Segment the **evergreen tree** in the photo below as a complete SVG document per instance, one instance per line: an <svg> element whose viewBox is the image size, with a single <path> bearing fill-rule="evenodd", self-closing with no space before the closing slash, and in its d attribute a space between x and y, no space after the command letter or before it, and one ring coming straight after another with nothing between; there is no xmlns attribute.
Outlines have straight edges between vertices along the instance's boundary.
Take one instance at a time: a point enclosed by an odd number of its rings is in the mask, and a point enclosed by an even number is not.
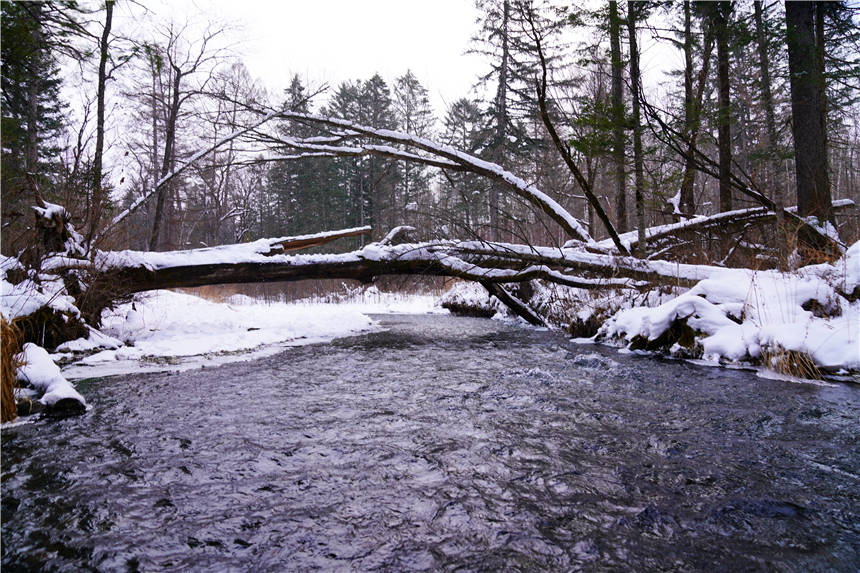
<svg viewBox="0 0 860 573"><path fill-rule="evenodd" d="M371 155L359 160L360 174L358 189L359 225L372 225L376 234L384 235L388 230L379 227L387 222L391 224L396 222L390 213L397 208L390 200L394 192L398 177L396 161ZM378 129L396 129L396 120L392 107L391 93L386 83L378 73L362 84L358 101L359 123Z"/></svg>
<svg viewBox="0 0 860 573"><path fill-rule="evenodd" d="M489 223L489 207L486 181L474 174L452 172L444 174L441 192L440 205L446 224L450 224L449 233L467 236L479 228ZM480 156L486 148L489 135L485 127L482 111L477 103L462 97L450 105L443 121L442 141L456 149L462 150L473 155Z"/></svg>
<svg viewBox="0 0 860 573"><path fill-rule="evenodd" d="M3 252L12 253L11 249L20 246L9 240L17 232L18 222L29 223L29 216L22 222L21 217L29 214L28 206L34 204L32 192L26 174L31 173L44 194L50 199L50 185L55 182L59 167L58 157L60 150L58 139L64 128L64 105L60 96L61 83L54 47L50 40L46 23L48 6L40 1L2 2L1 34L2 66L2 186L3 192L2 219L4 231ZM14 223L16 228L11 234L9 225Z"/></svg>
<svg viewBox="0 0 860 573"><path fill-rule="evenodd" d="M318 190L314 179L316 160L312 158L279 161L267 172L268 183L267 188L273 199L275 207L274 222L279 228L271 229L272 235L285 234L299 234L320 231L317 227L321 221L317 220L324 208L320 208L321 198L316 196ZM289 86L285 91L283 108L302 113L309 113L310 109L304 87L298 75L294 75ZM299 138L310 136L311 133L307 127L295 120L287 120L279 127L283 134ZM287 148L282 150L283 154L288 156L294 154L293 150Z"/></svg>
<svg viewBox="0 0 860 573"><path fill-rule="evenodd" d="M393 227L399 224L419 225L418 219L419 211L425 214L429 213L430 191L429 185L430 177L427 166L417 163L402 161L399 167L399 178L396 186L395 195L391 198L390 219L388 226ZM394 111L398 129L406 133L426 138L432 138L433 125L435 121L426 90L410 70L395 81L394 94Z"/></svg>
<svg viewBox="0 0 860 573"><path fill-rule="evenodd" d="M536 66L533 55L528 50L527 34L522 27L523 21L518 19L516 2L509 0L477 0L476 4L482 15L479 22L481 27L474 40L477 46L472 52L485 56L490 63L491 70L479 79L482 85L494 86L494 94L486 109L487 124L492 127L485 154L487 158L505 168L513 168L524 158L530 142L523 120L536 115L533 91L533 82L536 75ZM505 204L503 192L498 185L492 185L489 192L489 239L497 240L501 239L499 215Z"/></svg>

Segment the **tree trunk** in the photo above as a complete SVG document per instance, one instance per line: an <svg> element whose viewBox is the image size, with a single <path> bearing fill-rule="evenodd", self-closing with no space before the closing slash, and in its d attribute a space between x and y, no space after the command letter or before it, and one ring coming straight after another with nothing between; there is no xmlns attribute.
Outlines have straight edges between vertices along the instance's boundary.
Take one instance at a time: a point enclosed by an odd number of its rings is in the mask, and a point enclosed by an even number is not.
<svg viewBox="0 0 860 573"><path fill-rule="evenodd" d="M681 186L680 209L683 214L689 217L695 215L694 188L696 169L695 155L696 157L698 135L701 128L701 115L702 103L710 69L710 64L714 41L714 37L711 26L707 26L705 33L702 67L698 74L696 92L692 104L692 111L690 125L690 130L687 134L687 140L685 162Z"/></svg>
<svg viewBox="0 0 860 573"><path fill-rule="evenodd" d="M638 235L637 256L644 257L646 250L644 198L644 178L641 117L640 107L641 83L639 64L639 53L636 35L636 3L628 0L628 15L627 19L630 48L630 73L632 97L632 110L634 157L634 180Z"/></svg>
<svg viewBox="0 0 860 573"><path fill-rule="evenodd" d="M106 68L108 56L108 47L112 24L112 16L115 0L107 0L105 4L105 21L99 45L99 61L97 91L97 108L96 139L93 159L91 189L91 199L89 207L89 230L87 236L87 243L91 240L97 229L104 201L102 185L102 165L104 145L105 115L105 106Z"/></svg>
<svg viewBox="0 0 860 573"><path fill-rule="evenodd" d="M815 48L817 68L817 78L819 94L819 100L821 104L820 112L825 151L825 155L829 158L828 147L827 114L828 112L827 108L828 104L826 94L826 85L824 77L825 71L825 51L824 18L826 2L818 1L815 4Z"/></svg>
<svg viewBox="0 0 860 573"><path fill-rule="evenodd" d="M509 0L503 0L502 21L500 31L502 35L502 60L499 71L499 82L496 97L496 121L495 130L496 148L493 159L498 165L506 165L504 154L505 143L507 136L508 111L507 106L507 90L509 59L509 36L510 4ZM489 209L490 239L497 242L500 236L499 221L499 203L500 191L498 183L493 183L490 188L489 195Z"/></svg>
<svg viewBox="0 0 860 573"><path fill-rule="evenodd" d="M26 169L28 173L35 176L38 172L39 119L39 99L41 83L39 74L33 71L28 83L27 92L28 103L27 110L27 141L25 157L26 161ZM43 5L40 1L29 4L33 21L33 29L32 34L35 53L31 57L34 61L32 66L37 67L37 62L42 56L44 50L42 28L42 15Z"/></svg>
<svg viewBox="0 0 860 573"><path fill-rule="evenodd" d="M804 2L786 2L786 18L792 110L792 125L794 141L798 212L801 217L814 216L821 222L833 222L829 176L824 129L821 121L823 104L819 82L822 76L819 70L814 29L815 4Z"/></svg>
<svg viewBox="0 0 860 573"><path fill-rule="evenodd" d="M722 1L715 4L715 28L717 48L719 105L718 114L719 181L719 202L721 211L730 211L732 207L732 198L730 181L732 156L731 143L731 125L729 63L728 30L728 19L732 8L730 2Z"/></svg>
<svg viewBox="0 0 860 573"><path fill-rule="evenodd" d="M761 78L761 89L766 121L765 144L767 148L767 156L771 158L771 177L769 182L773 189L772 197L777 209L777 216L781 225L782 221L784 205L785 203L776 148L778 144L778 138L776 128L773 98L772 94L766 31L764 27L762 0L754 0L754 12L758 53Z"/></svg>
<svg viewBox="0 0 860 573"><path fill-rule="evenodd" d="M611 106L613 129L613 158L614 162L616 191L615 195L616 209L616 226L619 232L624 232L628 231L627 213L625 163L625 138L624 129L625 125L623 98L623 74L624 68L621 55L620 40L620 20L616 1L609 1L609 16L611 51Z"/></svg>
<svg viewBox="0 0 860 573"><path fill-rule="evenodd" d="M173 70L172 95L171 102L165 128L165 144L160 177L166 177L174 163L176 128L180 105L180 91L182 72L174 66ZM165 202L173 184L169 183L158 188L152 232L149 243L149 250L157 250L159 246L162 222L165 209Z"/></svg>

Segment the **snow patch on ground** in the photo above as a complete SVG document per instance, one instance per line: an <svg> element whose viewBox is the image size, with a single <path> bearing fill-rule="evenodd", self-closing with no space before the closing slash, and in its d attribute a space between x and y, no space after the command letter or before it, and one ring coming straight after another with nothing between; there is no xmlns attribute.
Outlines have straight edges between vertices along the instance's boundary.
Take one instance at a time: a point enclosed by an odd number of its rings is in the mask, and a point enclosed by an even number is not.
<svg viewBox="0 0 860 573"><path fill-rule="evenodd" d="M156 291L139 295L133 301L103 313L101 333L62 345L56 358L68 358L68 352L94 349L93 340L101 340L105 349L76 361L64 368L65 375L74 379L143 371L182 370L272 355L289 346L322 342L378 327L367 314L440 312L432 296L385 295L372 287L348 301L338 304L325 304L313 299L291 302L262 302L243 295L233 295L224 302L215 302L180 292Z"/></svg>

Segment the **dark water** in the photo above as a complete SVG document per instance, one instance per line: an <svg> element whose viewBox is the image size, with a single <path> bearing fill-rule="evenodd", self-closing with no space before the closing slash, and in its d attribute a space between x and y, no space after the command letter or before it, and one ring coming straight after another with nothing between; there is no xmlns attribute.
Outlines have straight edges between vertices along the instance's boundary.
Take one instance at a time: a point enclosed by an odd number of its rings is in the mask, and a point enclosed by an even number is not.
<svg viewBox="0 0 860 573"><path fill-rule="evenodd" d="M563 337L479 319L398 316L381 318L391 330L292 350L268 359L179 374L125 376L78 384L93 410L82 417L12 427L2 432L2 566L4 573L23 570L262 571L354 570L575 571L856 571L860 566L860 455L858 451L859 387L818 387L757 379L753 374L619 355L614 350L570 345Z"/></svg>

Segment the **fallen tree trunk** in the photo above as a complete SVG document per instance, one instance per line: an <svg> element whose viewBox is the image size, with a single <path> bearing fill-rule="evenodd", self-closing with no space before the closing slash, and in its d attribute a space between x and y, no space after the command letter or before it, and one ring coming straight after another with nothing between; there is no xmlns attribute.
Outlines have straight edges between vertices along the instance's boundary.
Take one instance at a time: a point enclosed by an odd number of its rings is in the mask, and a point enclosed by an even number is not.
<svg viewBox="0 0 860 573"><path fill-rule="evenodd" d="M679 245L692 236L699 234L711 234L722 237L733 237L742 229L777 223L777 213L765 207L755 207L719 213L708 216L699 216L675 223L648 228L645 233L651 251L665 253L674 246ZM637 248L639 240L637 232L629 232L619 236L620 241L630 252ZM853 209L857 206L851 199L841 199L832 201L832 208L835 213ZM614 244L611 240L603 240L597 244L608 252L613 248ZM788 213L795 214L797 210L796 205L783 210Z"/></svg>
<svg viewBox="0 0 860 573"><path fill-rule="evenodd" d="M659 282L687 287L724 269L702 265L689 265L586 252L580 249L568 249L476 241L450 241L388 245L373 243L360 250L342 254L321 254L299 255L273 254L270 247L279 240L265 239L251 243L174 252L99 252L89 270L95 282L110 285L126 294L154 289L195 287L214 284L289 281L312 279L351 279L366 283L381 275L401 274L457 277L484 283L499 284L521 282L537 278L579 288L641 288Z"/></svg>

